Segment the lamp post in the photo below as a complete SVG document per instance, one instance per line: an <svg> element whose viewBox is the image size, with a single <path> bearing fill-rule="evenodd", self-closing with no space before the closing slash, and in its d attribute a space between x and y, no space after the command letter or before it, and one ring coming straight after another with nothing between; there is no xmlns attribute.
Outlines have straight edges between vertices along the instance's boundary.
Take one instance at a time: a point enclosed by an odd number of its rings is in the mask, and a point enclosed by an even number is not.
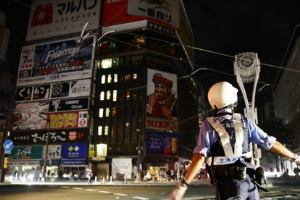
<svg viewBox="0 0 300 200"><path fill-rule="evenodd" d="M244 99L245 105L246 108L244 109L245 115L248 118L252 120L257 124L258 124L257 114L257 110L255 107L255 98L257 83L259 78L260 68L260 61L258 57L257 53L251 52L244 52L246 53L241 53L236 55L235 57L234 66L234 72L236 76L237 82L241 90ZM258 149L256 144L253 144L253 147L251 144L250 149L253 153L254 163L257 167L260 166L259 158L261 157L260 149ZM251 102L249 102L245 88L243 83L250 83L254 81Z"/></svg>

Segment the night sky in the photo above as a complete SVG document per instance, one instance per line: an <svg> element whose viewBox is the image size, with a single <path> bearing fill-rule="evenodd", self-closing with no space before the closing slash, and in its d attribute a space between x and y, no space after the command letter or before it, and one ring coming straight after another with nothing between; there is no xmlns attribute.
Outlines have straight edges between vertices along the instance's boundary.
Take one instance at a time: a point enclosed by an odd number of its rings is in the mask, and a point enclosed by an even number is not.
<svg viewBox="0 0 300 200"><path fill-rule="evenodd" d="M194 34L194 47L215 52L217 53L210 53L199 50L195 50L195 66L210 68L221 72L200 71L194 75L202 84L206 90L215 82L224 80L230 82L237 87L236 81L233 70L233 66L234 58L220 55L216 54L218 53L234 56L239 53L250 51L257 52L261 63L264 63L277 66L281 66L286 51L294 31L296 25L300 23L300 0L277 0L273 1L269 0L228 0L224 1L210 0L183 0ZM26 32L30 9L30 0L1 0L1 8L8 16L7 26L11 31L11 38L7 56L14 59L8 59L8 65L11 72L16 73L20 54L21 45L25 43ZM260 81L273 85L280 70L277 68L267 66L261 65ZM271 87L265 87L261 92L257 94L257 105L261 107L264 101L271 99ZM263 86L262 82L258 87L259 88Z"/></svg>
<svg viewBox="0 0 300 200"><path fill-rule="evenodd" d="M300 0L277 0L273 1L269 0L240 0L242 1L232 0L221 1L213 0L183 0L187 11L194 34L195 47L232 56L244 52L257 52L261 63L260 81L271 84L275 84L275 80L280 70L278 68L266 66L262 63L278 66L281 66L285 54L294 31L296 25L300 23ZM214 82L221 81L228 81L238 87L234 74L233 67L234 58L206 52L195 49L195 64L199 67L206 67L228 73L231 75L220 73L204 71L200 71L195 75L203 84L208 89ZM271 87L264 87L264 89L256 95L256 104L261 112L263 104L266 100L271 100ZM252 84L246 84L246 88L252 88ZM260 83L257 88L261 88L264 84ZM243 94L239 93L240 97Z"/></svg>

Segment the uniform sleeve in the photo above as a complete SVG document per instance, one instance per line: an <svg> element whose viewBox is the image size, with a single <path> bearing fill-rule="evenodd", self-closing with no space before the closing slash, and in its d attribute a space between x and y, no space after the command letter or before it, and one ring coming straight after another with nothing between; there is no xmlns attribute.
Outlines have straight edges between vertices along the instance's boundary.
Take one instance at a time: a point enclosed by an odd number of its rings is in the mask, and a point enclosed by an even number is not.
<svg viewBox="0 0 300 200"><path fill-rule="evenodd" d="M270 136L261 129L252 121L248 119L249 131L250 142L252 142L259 145L263 148L267 150L269 150L272 148L276 141L276 138L272 136Z"/></svg>
<svg viewBox="0 0 300 200"><path fill-rule="evenodd" d="M198 139L197 144L193 152L194 153L199 153L205 156L205 157L209 157L210 155L210 148L212 144L213 139L212 136L213 136L212 132L212 128L210 128L208 122L206 121L204 121L201 126L200 129L199 135Z"/></svg>

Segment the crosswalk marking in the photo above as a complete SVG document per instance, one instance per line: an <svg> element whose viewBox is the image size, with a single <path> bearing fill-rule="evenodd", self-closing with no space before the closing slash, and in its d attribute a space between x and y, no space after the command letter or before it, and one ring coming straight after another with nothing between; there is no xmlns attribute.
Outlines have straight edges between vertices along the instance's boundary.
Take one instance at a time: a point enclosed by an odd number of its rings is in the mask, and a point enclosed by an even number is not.
<svg viewBox="0 0 300 200"><path fill-rule="evenodd" d="M84 189L87 191L98 191L95 189Z"/></svg>
<svg viewBox="0 0 300 200"><path fill-rule="evenodd" d="M123 196L128 196L128 194L118 193L113 193L114 195Z"/></svg>
<svg viewBox="0 0 300 200"><path fill-rule="evenodd" d="M112 192L106 191L97 191L101 193L106 193L107 194Z"/></svg>
<svg viewBox="0 0 300 200"><path fill-rule="evenodd" d="M62 188L70 188L70 186L59 186Z"/></svg>
<svg viewBox="0 0 300 200"><path fill-rule="evenodd" d="M80 190L84 188L81 188L73 187L73 189Z"/></svg>
<svg viewBox="0 0 300 200"><path fill-rule="evenodd" d="M133 198L143 200L149 200L149 198L141 197L135 196L137 197L131 197Z"/></svg>

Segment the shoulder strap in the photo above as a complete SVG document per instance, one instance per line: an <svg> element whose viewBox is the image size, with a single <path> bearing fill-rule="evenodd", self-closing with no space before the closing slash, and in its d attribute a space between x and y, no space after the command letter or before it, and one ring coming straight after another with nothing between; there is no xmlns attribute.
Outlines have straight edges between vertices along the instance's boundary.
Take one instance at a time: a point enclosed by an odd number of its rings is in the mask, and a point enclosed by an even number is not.
<svg viewBox="0 0 300 200"><path fill-rule="evenodd" d="M224 127L221 124L218 119L219 118L208 117L207 120L214 129L215 129L219 136L220 137L224 152L226 157L232 157L234 155L233 152L230 141L230 138L228 133Z"/></svg>
<svg viewBox="0 0 300 200"><path fill-rule="evenodd" d="M241 118L241 114L234 113L233 116L233 125L235 130L235 134L236 140L235 145L234 156L238 156L242 155L242 150L244 139L244 134L243 123Z"/></svg>

